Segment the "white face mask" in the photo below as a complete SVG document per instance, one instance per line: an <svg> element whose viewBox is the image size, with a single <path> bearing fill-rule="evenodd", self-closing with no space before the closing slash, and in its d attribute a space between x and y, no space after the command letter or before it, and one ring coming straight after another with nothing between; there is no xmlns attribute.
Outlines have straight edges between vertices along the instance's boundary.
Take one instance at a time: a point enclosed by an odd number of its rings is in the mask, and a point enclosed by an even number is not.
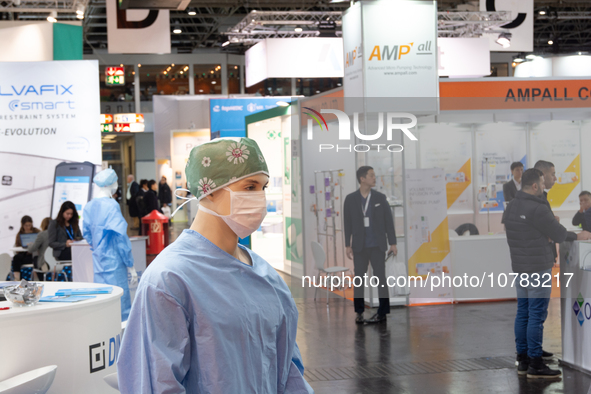
<svg viewBox="0 0 591 394"><path fill-rule="evenodd" d="M259 228L267 213L266 202L266 196L264 191L256 191L236 192L226 187L225 189L231 194L230 209L230 215L221 215L201 205L199 209L206 213L219 217L233 230L238 237L243 238L247 237Z"/></svg>

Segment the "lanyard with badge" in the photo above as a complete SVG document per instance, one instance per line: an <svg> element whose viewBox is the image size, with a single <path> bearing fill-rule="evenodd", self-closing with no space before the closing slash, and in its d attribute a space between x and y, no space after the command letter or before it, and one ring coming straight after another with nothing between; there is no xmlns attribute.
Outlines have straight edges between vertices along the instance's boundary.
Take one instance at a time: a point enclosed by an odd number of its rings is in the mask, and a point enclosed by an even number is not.
<svg viewBox="0 0 591 394"><path fill-rule="evenodd" d="M367 199L364 207L362 204L362 209L364 217L364 227L370 227L370 218L367 216L366 215L370 200L371 194L371 192L370 192L367 197Z"/></svg>
<svg viewBox="0 0 591 394"><path fill-rule="evenodd" d="M69 238L69 239L74 240L74 236L72 226L71 228L71 224L69 227L65 227L65 229Z"/></svg>

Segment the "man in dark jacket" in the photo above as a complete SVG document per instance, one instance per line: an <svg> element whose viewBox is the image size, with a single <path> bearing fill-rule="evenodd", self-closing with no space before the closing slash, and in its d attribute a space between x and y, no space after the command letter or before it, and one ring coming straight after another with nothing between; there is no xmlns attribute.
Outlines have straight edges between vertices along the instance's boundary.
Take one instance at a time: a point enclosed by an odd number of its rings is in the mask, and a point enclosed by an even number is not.
<svg viewBox="0 0 591 394"><path fill-rule="evenodd" d="M581 226L583 230L590 231L591 229L591 193L588 191L582 191L579 195L580 206L580 210L575 214L572 220L572 224L575 226Z"/></svg>
<svg viewBox="0 0 591 394"><path fill-rule="evenodd" d="M547 367L543 362L542 355L543 324L546 318L551 289L551 272L555 259L553 250L555 242L591 239L591 233L584 231L578 235L565 229L555 218L544 196L544 175L540 170L531 169L524 172L522 179L522 190L517 192L515 199L508 204L503 215L511 257L513 271L520 275L515 281L518 301L515 328L518 368L518 374L526 374L531 378L556 378L562 373Z"/></svg>
<svg viewBox="0 0 591 394"><path fill-rule="evenodd" d="M137 206L135 197L139 189L139 184L135 181L133 173L127 176L127 182L128 186L126 195L126 199L129 211L130 217L134 218L134 228L139 227L139 211Z"/></svg>
<svg viewBox="0 0 591 394"><path fill-rule="evenodd" d="M168 184L167 183L167 178L164 176L162 176L158 187L158 197L160 201L160 207L162 207L166 205L170 205L172 201L172 195L171 190Z"/></svg>
<svg viewBox="0 0 591 394"><path fill-rule="evenodd" d="M373 168L368 166L362 166L357 171L357 179L361 188L345 197L344 206L344 222L346 253L348 258L354 260L355 277L361 278L365 275L370 261L373 269L373 273L379 280L379 307L377 313L367 321L363 319L364 306L364 286L358 286L354 288L354 306L357 314L355 323L377 323L386 321L386 314L390 313L389 295L385 272L385 259L387 251L396 255L397 253L395 228L391 210L385 195L372 189L376 182L376 177Z"/></svg>

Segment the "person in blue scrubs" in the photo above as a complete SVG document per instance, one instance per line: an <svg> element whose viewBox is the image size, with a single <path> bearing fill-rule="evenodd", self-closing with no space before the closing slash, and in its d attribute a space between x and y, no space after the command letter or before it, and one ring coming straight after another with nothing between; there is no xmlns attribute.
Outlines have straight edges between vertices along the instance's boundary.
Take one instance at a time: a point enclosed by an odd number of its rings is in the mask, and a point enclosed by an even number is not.
<svg viewBox="0 0 591 394"><path fill-rule="evenodd" d="M131 307L131 302L128 278L128 272L130 273L133 287L137 284L137 274L133 266L133 260L130 241L127 232L127 222L122 216L119 204L111 197L117 189L117 175L113 169L105 169L97 174L92 181L100 188L97 194L85 207L83 213L83 235L91 247L93 258L94 282L119 286L125 291L121 299L121 321L127 320Z"/></svg>
<svg viewBox="0 0 591 394"><path fill-rule="evenodd" d="M258 229L266 214L265 188L269 179L266 162L256 142L247 138L220 138L193 148L186 166L186 173L190 191L200 202L199 211L190 228L186 230L153 261L142 276L123 338L117 363L119 388L122 393L171 393L262 394L267 393L308 394L314 392L304 379L302 359L296 343L298 312L288 287L278 274L264 259L238 243L238 237L244 238Z"/></svg>

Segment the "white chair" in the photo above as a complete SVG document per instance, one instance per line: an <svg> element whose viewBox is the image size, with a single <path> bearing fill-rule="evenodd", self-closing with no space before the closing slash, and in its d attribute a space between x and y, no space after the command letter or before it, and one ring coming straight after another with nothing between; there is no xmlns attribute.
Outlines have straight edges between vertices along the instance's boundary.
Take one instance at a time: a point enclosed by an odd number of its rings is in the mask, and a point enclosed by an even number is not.
<svg viewBox="0 0 591 394"><path fill-rule="evenodd" d="M324 265L326 261L326 254L321 244L317 242L313 241L311 244L313 256L318 270L318 279L320 283L321 273L325 273L328 278L327 283L328 284L330 277L336 274L351 270L347 267L339 266L324 268ZM328 306L329 291L327 286L326 290L327 298L327 304ZM345 298L345 289L343 284L342 288L343 294L343 298ZM316 300L317 290L318 292L318 287L316 287L314 300Z"/></svg>
<svg viewBox="0 0 591 394"><path fill-rule="evenodd" d="M30 371L0 382L0 393L5 394L45 394L49 389L53 383L57 368L55 364Z"/></svg>
<svg viewBox="0 0 591 394"><path fill-rule="evenodd" d="M115 372L104 377L104 381L112 388L118 391L119 391L118 384L118 377L117 372Z"/></svg>
<svg viewBox="0 0 591 394"><path fill-rule="evenodd" d="M68 281L67 274L62 270L66 267L71 267L72 265L71 261L66 261L64 260L60 261L56 260L53 254L53 248L47 246L44 256L46 262L50 269L47 271L36 269L33 270L34 273L42 274L46 282L48 273L52 273L52 281L57 281L59 274L63 273L66 281Z"/></svg>
<svg viewBox="0 0 591 394"><path fill-rule="evenodd" d="M5 281L8 275L10 274L10 279L14 280L14 277L11 271L11 268L12 260L9 254L7 253L2 253L4 254L0 254L0 281Z"/></svg>

